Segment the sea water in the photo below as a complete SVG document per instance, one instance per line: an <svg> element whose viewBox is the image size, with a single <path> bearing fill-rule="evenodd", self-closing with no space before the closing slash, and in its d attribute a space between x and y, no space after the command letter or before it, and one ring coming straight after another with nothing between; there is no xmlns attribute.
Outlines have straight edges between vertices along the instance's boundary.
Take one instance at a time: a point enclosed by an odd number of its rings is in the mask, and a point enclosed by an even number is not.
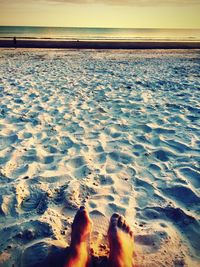
<svg viewBox="0 0 200 267"><path fill-rule="evenodd" d="M68 27L41 27L19 26L0 26L0 38L8 38L12 37L25 38L35 38L42 39L46 38L53 39L86 40L110 40L145 41L200 41L200 29L153 29L137 28L133 29L129 28L90 28Z"/></svg>

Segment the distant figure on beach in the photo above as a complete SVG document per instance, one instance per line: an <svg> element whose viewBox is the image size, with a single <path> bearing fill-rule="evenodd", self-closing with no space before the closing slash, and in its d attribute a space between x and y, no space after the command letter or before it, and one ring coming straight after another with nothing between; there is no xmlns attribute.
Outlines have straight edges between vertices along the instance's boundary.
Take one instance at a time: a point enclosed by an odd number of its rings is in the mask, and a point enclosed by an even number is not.
<svg viewBox="0 0 200 267"><path fill-rule="evenodd" d="M16 38L15 36L13 39L14 47L16 48L17 43Z"/></svg>
<svg viewBox="0 0 200 267"><path fill-rule="evenodd" d="M134 250L133 233L123 217L115 212L111 217L108 232L108 236L110 251L108 262L109 267L133 267L133 252ZM64 267L90 267L90 260L88 242L92 227L92 222L87 211L86 211L85 207L81 207L76 214L72 226L71 241L70 250L70 254L68 259Z"/></svg>

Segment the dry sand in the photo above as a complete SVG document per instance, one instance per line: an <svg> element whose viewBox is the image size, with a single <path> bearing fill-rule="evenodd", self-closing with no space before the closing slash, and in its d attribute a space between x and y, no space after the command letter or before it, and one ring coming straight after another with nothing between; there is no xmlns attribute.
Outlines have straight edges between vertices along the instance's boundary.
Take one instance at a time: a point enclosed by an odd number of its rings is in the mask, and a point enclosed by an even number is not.
<svg viewBox="0 0 200 267"><path fill-rule="evenodd" d="M106 235L109 218L114 211L124 215L135 233L136 262L142 267L167 266L199 266L200 262L200 194L199 190L200 184L200 103L199 90L200 86L199 69L200 65L199 50L110 51L84 50L28 50L0 49L0 235L0 266L8 266L27 267L51 265L56 258L59 260L70 240L70 226L77 209L80 205L86 205L94 222L91 244L95 255L107 255L108 251Z"/></svg>

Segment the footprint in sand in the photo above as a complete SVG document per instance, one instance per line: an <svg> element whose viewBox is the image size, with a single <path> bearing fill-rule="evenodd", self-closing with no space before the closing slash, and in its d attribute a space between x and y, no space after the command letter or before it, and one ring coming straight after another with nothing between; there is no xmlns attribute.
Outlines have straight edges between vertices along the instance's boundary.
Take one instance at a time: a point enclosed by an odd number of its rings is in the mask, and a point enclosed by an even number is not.
<svg viewBox="0 0 200 267"><path fill-rule="evenodd" d="M41 238L53 237L54 233L52 227L49 223L38 220L30 220L32 221L23 222L19 224L14 225L5 227L6 228L0 230L0 235L3 240L8 242L3 243L5 244L10 242L7 241L12 239L12 242L18 246L20 245L24 245L30 242L31 241L35 241ZM2 247L0 243L0 249L4 248L2 243Z"/></svg>
<svg viewBox="0 0 200 267"><path fill-rule="evenodd" d="M193 217L189 215L187 215L184 211L179 208L175 208L171 206L161 207L156 206L158 207L147 207L138 212L137 216L142 219L149 220L158 220L169 221L174 224L173 225L177 227L177 228L187 240L195 252L195 253L198 258L199 254L199 250L200 230L200 222Z"/></svg>
<svg viewBox="0 0 200 267"><path fill-rule="evenodd" d="M1 134L0 139L0 150L4 150L6 148L10 146L18 141L19 141L18 137L15 133L14 135L6 136L2 136Z"/></svg>
<svg viewBox="0 0 200 267"><path fill-rule="evenodd" d="M131 155L124 153L116 151L112 151L114 152L111 152L108 154L111 159L117 162L125 164L129 164L132 163L133 159Z"/></svg>
<svg viewBox="0 0 200 267"><path fill-rule="evenodd" d="M91 174L92 172L88 166L86 160L85 162L85 158L82 156L79 156L75 157L69 160L68 164L74 169L73 172L74 177L78 179L84 178Z"/></svg>
<svg viewBox="0 0 200 267"><path fill-rule="evenodd" d="M200 198L188 187L182 185L178 185L176 186L172 186L168 188L161 188L162 191L166 196L171 198L178 203L179 203L185 207L187 209L197 209L197 212L200 211L200 207L198 210L198 206L200 202Z"/></svg>
<svg viewBox="0 0 200 267"><path fill-rule="evenodd" d="M26 196L23 200L21 204L21 209L26 212L29 212L34 211L39 214L42 214L47 210L48 206L48 199L47 194L48 193L44 192L37 190L39 189L35 190L32 189Z"/></svg>
<svg viewBox="0 0 200 267"><path fill-rule="evenodd" d="M8 170L7 170L10 177L14 179L14 178L18 178L22 176L26 176L24 175L28 172L29 168L29 165L27 164L21 164L20 167L12 166L8 167Z"/></svg>
<svg viewBox="0 0 200 267"><path fill-rule="evenodd" d="M77 168L79 168L87 164L84 157L82 156L78 156L76 157L75 157L71 159L70 160L69 162L70 166L71 166L76 169Z"/></svg>
<svg viewBox="0 0 200 267"><path fill-rule="evenodd" d="M58 247L47 242L38 242L38 243L28 246L26 246L21 258L21 266L24 267L31 267L38 266L36 267L59 266L64 266L66 259L66 250L67 249Z"/></svg>
<svg viewBox="0 0 200 267"><path fill-rule="evenodd" d="M172 152L165 149L159 149L161 150L157 150L153 152L153 155L159 160L163 162L166 162L170 160L170 157L174 157L175 156Z"/></svg>
<svg viewBox="0 0 200 267"><path fill-rule="evenodd" d="M108 244L107 237L106 239L109 223L109 221L107 217L102 213L97 210L94 209L91 213L90 211L90 216L93 222L93 230L92 232L90 241L92 250L94 255L106 255L108 252L108 248L107 250ZM103 243L103 248L102 246Z"/></svg>
<svg viewBox="0 0 200 267"><path fill-rule="evenodd" d="M6 163L11 160L13 151L15 150L11 148L7 148L0 152L0 164L2 165Z"/></svg>
<svg viewBox="0 0 200 267"><path fill-rule="evenodd" d="M40 159L40 161L41 163L46 164L50 164L54 162L55 161L55 157L53 156L46 156Z"/></svg>
<svg viewBox="0 0 200 267"><path fill-rule="evenodd" d="M139 235L135 235L135 243L143 246L143 253L153 253L159 250L162 244L167 241L168 237L167 233L164 231L157 231L153 234L147 234Z"/></svg>
<svg viewBox="0 0 200 267"><path fill-rule="evenodd" d="M105 163L107 158L107 154L103 152L101 153L99 153L95 155L95 157L94 162L98 164L104 164Z"/></svg>
<svg viewBox="0 0 200 267"><path fill-rule="evenodd" d="M112 177L108 175L99 175L98 178L98 182L99 180L100 185L105 186L109 185L113 185L114 183L114 181Z"/></svg>
<svg viewBox="0 0 200 267"><path fill-rule="evenodd" d="M200 171L194 169L190 167L186 167L178 169L178 174L189 182L196 188L200 188Z"/></svg>

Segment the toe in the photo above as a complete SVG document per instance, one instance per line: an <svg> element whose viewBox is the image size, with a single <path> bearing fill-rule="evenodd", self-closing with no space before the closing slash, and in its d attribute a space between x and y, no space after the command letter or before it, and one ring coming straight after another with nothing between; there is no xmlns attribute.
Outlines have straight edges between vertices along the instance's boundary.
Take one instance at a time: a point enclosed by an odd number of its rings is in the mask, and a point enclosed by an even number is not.
<svg viewBox="0 0 200 267"><path fill-rule="evenodd" d="M122 228L124 223L124 219L121 215L118 219L117 226L120 228Z"/></svg>
<svg viewBox="0 0 200 267"><path fill-rule="evenodd" d="M133 238L133 231L130 231L129 233L132 238Z"/></svg>
<svg viewBox="0 0 200 267"><path fill-rule="evenodd" d="M120 216L118 213L114 213L111 217L109 227L109 232L111 233L115 233L117 230L118 218L119 220Z"/></svg>
<svg viewBox="0 0 200 267"><path fill-rule="evenodd" d="M86 208L83 206L81 206L78 211L77 214L82 214L80 215L85 214L87 213L87 212Z"/></svg>
<svg viewBox="0 0 200 267"><path fill-rule="evenodd" d="M113 219L119 219L117 218L121 217L118 213L114 213L111 217L111 221Z"/></svg>
<svg viewBox="0 0 200 267"><path fill-rule="evenodd" d="M79 221L83 221L82 222L88 219L88 216L87 211L84 206L81 206L77 212L74 218L74 223Z"/></svg>
<svg viewBox="0 0 200 267"><path fill-rule="evenodd" d="M130 229L129 225L126 225L126 232L129 233L130 233L131 229Z"/></svg>
<svg viewBox="0 0 200 267"><path fill-rule="evenodd" d="M125 220L122 226L122 228L126 233L126 228L127 226Z"/></svg>
<svg viewBox="0 0 200 267"><path fill-rule="evenodd" d="M120 217L120 215L116 213L114 213L111 218L110 221L110 225L113 226L117 226L118 220Z"/></svg>
<svg viewBox="0 0 200 267"><path fill-rule="evenodd" d="M131 230L130 227L126 221L124 220L122 227L123 231L129 234Z"/></svg>

